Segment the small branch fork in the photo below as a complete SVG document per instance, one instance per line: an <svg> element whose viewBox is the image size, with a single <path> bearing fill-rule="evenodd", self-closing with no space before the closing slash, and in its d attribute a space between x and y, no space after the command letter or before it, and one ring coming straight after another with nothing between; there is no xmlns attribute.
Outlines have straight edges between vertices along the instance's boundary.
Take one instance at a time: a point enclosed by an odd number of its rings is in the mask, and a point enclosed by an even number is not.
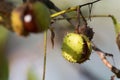
<svg viewBox="0 0 120 80"><path fill-rule="evenodd" d="M78 7L79 6L80 8L84 6L93 4L102 0L97 0L92 2L91 2L81 5L76 6L74 7L69 8L65 10L60 11L51 15L51 18L58 17L56 16L62 15L69 12L74 11L76 11Z"/></svg>
<svg viewBox="0 0 120 80"><path fill-rule="evenodd" d="M106 55L107 54L111 55L112 56L114 55L112 55L108 53L103 52L103 51L94 45L92 47L93 49L98 55L100 57L102 61L105 65L106 66L118 77L116 78L120 78L120 70L114 66L107 60Z"/></svg>

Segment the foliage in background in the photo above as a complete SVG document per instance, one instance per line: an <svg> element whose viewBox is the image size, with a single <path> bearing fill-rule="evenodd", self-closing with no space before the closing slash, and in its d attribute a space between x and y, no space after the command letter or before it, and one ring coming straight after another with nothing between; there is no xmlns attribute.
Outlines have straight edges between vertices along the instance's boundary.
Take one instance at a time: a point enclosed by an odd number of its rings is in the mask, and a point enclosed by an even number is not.
<svg viewBox="0 0 120 80"><path fill-rule="evenodd" d="M33 69L29 68L31 69L28 69L28 74L27 75L28 79L26 80L39 80Z"/></svg>
<svg viewBox="0 0 120 80"><path fill-rule="evenodd" d="M6 58L7 58L5 52L5 45L7 38L8 33L7 30L0 26L0 80L8 80L9 69L8 71L9 67L8 69L8 62Z"/></svg>

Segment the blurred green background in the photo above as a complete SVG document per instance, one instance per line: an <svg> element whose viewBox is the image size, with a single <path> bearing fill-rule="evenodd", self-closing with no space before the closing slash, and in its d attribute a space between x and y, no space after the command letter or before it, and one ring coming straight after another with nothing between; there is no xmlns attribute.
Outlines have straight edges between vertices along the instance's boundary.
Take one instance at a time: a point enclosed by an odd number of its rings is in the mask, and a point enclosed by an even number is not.
<svg viewBox="0 0 120 80"><path fill-rule="evenodd" d="M8 37L8 31L4 28L2 27L4 26L0 26L0 34L1 32L0 37L0 80L7 80L8 78L8 73L9 75L8 68L9 68L8 63L7 57L5 53L6 42Z"/></svg>

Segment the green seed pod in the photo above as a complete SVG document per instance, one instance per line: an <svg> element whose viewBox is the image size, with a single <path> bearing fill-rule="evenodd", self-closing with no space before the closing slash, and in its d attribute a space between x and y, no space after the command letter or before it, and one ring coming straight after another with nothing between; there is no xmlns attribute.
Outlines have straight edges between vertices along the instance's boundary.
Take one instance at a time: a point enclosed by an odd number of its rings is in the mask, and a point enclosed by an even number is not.
<svg viewBox="0 0 120 80"><path fill-rule="evenodd" d="M88 60L92 50L91 44L89 40L85 35L73 33L68 33L65 37L63 41L62 48L62 54L64 58L71 62L76 63L81 63L87 60Z"/></svg>
<svg viewBox="0 0 120 80"><path fill-rule="evenodd" d="M49 10L43 3L39 2L35 2L33 3L26 3L19 7L18 7L12 11L11 16L11 24L12 22L11 26L13 27L13 31L15 31L18 35L22 35L25 36L29 34L30 33L39 33L44 31L48 29L50 24L50 14Z"/></svg>
<svg viewBox="0 0 120 80"><path fill-rule="evenodd" d="M25 30L23 25L22 18L23 13L25 8L25 5L23 5L13 10L11 14L11 25L13 29L13 31L17 33L19 35L24 35Z"/></svg>

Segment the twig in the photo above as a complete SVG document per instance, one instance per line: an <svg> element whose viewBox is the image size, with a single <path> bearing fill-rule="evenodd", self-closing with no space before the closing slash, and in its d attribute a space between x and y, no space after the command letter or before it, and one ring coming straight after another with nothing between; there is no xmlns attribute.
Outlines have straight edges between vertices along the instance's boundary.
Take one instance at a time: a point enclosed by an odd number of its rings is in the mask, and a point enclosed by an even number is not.
<svg viewBox="0 0 120 80"><path fill-rule="evenodd" d="M107 59L104 52L94 45L92 46L94 51L98 54L104 64L118 77L116 78L120 78L120 70L111 64Z"/></svg>
<svg viewBox="0 0 120 80"><path fill-rule="evenodd" d="M80 9L80 14L84 22L85 26L86 28L87 26L87 22Z"/></svg>
<svg viewBox="0 0 120 80"><path fill-rule="evenodd" d="M89 9L89 18L91 22L91 17L90 16L91 16L93 4L89 5L88 4Z"/></svg>
<svg viewBox="0 0 120 80"><path fill-rule="evenodd" d="M76 13L77 13L77 17L75 18L77 18L77 22L75 30L76 33L79 33L80 21L80 7L78 6Z"/></svg>
<svg viewBox="0 0 120 80"><path fill-rule="evenodd" d="M72 20L73 19L68 19L68 16L66 14L62 14L63 17L67 19L66 20L72 25L75 26L75 25ZM59 9L55 4L54 6L54 10L58 12L62 11L60 10L62 9Z"/></svg>
<svg viewBox="0 0 120 80"><path fill-rule="evenodd" d="M45 80L46 70L46 57L47 45L47 31L45 31L44 34L44 58L43 71L43 75L42 80Z"/></svg>
<svg viewBox="0 0 120 80"><path fill-rule="evenodd" d="M100 1L102 0L98 0L91 2L90 2L79 6L82 7L88 5L94 4L95 3Z"/></svg>
<svg viewBox="0 0 120 80"><path fill-rule="evenodd" d="M75 11L77 7L75 6L76 7L72 7L65 10L63 10L59 12L55 13L51 15L51 18L58 17L56 16L62 15L69 12L74 11Z"/></svg>
<svg viewBox="0 0 120 80"><path fill-rule="evenodd" d="M76 19L78 17L76 16L72 16L74 17L69 17L57 18L52 19L55 21L59 20L72 19ZM109 15L91 15L90 17L93 18L101 18L99 17L107 18L105 17L111 18ZM84 16L85 18L89 18L88 16ZM82 18L82 16L79 17Z"/></svg>
<svg viewBox="0 0 120 80"><path fill-rule="evenodd" d="M58 16L72 11L76 11L78 6L81 8L81 7L95 3L99 1L100 1L102 0L97 0L92 2L90 2L82 5L74 6L76 7L71 7L65 10L63 10L59 12L55 13L51 15L51 18L53 18Z"/></svg>

